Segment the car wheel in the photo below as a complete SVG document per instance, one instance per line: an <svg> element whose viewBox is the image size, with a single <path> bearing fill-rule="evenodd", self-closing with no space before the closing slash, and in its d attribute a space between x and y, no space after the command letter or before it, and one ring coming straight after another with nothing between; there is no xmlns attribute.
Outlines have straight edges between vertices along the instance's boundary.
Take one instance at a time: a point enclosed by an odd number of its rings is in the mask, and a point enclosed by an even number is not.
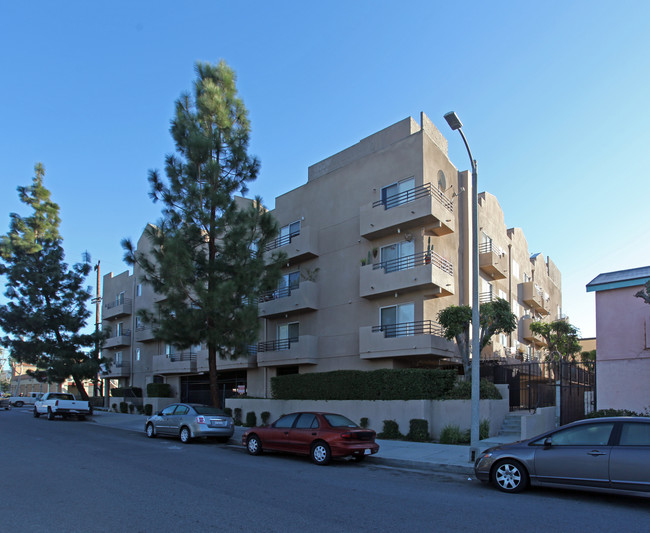
<svg viewBox="0 0 650 533"><path fill-rule="evenodd" d="M191 433L188 427L185 426L181 428L180 433L180 439L182 443L186 444L190 442L192 437L191 438Z"/></svg>
<svg viewBox="0 0 650 533"><path fill-rule="evenodd" d="M48 407L47 414L47 419L50 420L54 420L55 418L55 416L50 407Z"/></svg>
<svg viewBox="0 0 650 533"><path fill-rule="evenodd" d="M515 460L505 459L496 463L494 467L492 479L497 488L504 492L511 493L517 493L523 491L526 487L528 483L528 475L522 464Z"/></svg>
<svg viewBox="0 0 650 533"><path fill-rule="evenodd" d="M328 464L331 458L331 452L329 446L324 442L320 441L313 444L311 450L311 457L313 462L318 465L324 465Z"/></svg>
<svg viewBox="0 0 650 533"><path fill-rule="evenodd" d="M356 453L352 455L352 459L357 462L361 462L365 460L367 456L363 453Z"/></svg>
<svg viewBox="0 0 650 533"><path fill-rule="evenodd" d="M150 438L154 438L156 436L153 424L152 423L148 423L146 426L145 433L146 431L146 436Z"/></svg>
<svg viewBox="0 0 650 533"><path fill-rule="evenodd" d="M262 453L262 447L260 439L257 435L252 435L248 437L247 444L247 448L248 452L252 455L258 455Z"/></svg>
<svg viewBox="0 0 650 533"><path fill-rule="evenodd" d="M18 401L14 403L14 406L17 407L21 407L25 404L24 403L23 401Z"/></svg>
<svg viewBox="0 0 650 533"><path fill-rule="evenodd" d="M37 411L36 406L33 411L33 417L38 418L40 417L40 413Z"/></svg>

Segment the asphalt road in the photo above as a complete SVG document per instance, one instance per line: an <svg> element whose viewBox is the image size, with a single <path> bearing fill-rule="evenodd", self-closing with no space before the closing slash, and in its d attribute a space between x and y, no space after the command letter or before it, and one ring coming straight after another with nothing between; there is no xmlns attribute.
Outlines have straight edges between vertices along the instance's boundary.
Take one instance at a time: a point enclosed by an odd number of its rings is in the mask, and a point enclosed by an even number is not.
<svg viewBox="0 0 650 533"><path fill-rule="evenodd" d="M439 476L351 462L336 462L323 468L312 464L307 459L273 454L251 457L242 448L214 443L181 444L179 440L163 438L147 439L143 434L99 426L89 421L34 419L27 408L0 412L0 466L2 474L0 493L0 531L13 533L32 532L176 532L180 531L267 532L384 532L509 531L552 532L573 530L595 532L605 531L650 532L650 499L539 489L516 495L507 495L461 476Z"/></svg>

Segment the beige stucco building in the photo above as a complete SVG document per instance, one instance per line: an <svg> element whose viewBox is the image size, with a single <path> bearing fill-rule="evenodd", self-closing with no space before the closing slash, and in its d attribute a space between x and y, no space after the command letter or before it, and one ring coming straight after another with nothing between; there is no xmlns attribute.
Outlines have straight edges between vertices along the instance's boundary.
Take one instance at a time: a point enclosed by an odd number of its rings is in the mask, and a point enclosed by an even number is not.
<svg viewBox="0 0 650 533"><path fill-rule="evenodd" d="M447 141L423 113L419 123L410 117L370 136L348 148L309 167L307 183L278 197L273 211L282 232L269 249L281 248L289 257L279 289L262 296L259 303L260 341L246 360L219 362L220 378L225 395L243 385L251 396L269 397L271 377L281 374L359 369L430 367L458 362L455 345L443 338L436 320L439 311L451 305L471 304L471 177L467 171L459 172L447 157ZM533 359L541 345L527 327L534 318L557 319L561 314L561 274L551 260L539 254L531 255L521 228L507 228L500 205L494 196L483 191L479 196L480 301L501 297L510 302L519 324L516 333L496 336L483 357ZM135 315L139 308L153 309L157 300L136 266L134 272L104 276L103 324L113 332L103 351L114 362L103 376L117 384L143 387L152 380L168 382L181 400L207 400L207 351L203 345L181 354L157 341ZM141 237L137 248L145 252L148 242Z"/></svg>

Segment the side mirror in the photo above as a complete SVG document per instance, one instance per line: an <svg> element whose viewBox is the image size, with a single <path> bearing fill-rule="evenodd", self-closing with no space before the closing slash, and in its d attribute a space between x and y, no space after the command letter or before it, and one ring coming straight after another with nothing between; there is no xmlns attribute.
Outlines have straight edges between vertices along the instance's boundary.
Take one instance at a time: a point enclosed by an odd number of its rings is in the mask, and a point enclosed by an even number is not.
<svg viewBox="0 0 650 533"><path fill-rule="evenodd" d="M544 441L544 448L547 449L551 447L552 445L552 439L549 435Z"/></svg>
<svg viewBox="0 0 650 533"><path fill-rule="evenodd" d="M156 416L162 416L162 411L158 411L157 413L156 411Z"/></svg>

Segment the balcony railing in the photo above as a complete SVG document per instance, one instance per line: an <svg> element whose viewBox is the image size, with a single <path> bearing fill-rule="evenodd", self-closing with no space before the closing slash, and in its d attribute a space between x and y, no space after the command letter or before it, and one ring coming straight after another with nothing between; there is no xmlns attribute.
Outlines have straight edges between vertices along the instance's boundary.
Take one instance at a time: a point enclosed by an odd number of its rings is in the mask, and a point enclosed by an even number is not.
<svg viewBox="0 0 650 533"><path fill-rule="evenodd" d="M401 323L381 325L372 327L372 332L384 332L384 338L419 335L434 335L442 337L443 335L443 329L441 325L434 321L430 320L424 320L424 321Z"/></svg>
<svg viewBox="0 0 650 533"><path fill-rule="evenodd" d="M373 208L378 207L383 205L386 210L427 196L431 196L441 203L446 209L453 213L453 204L437 187L433 187L431 183L426 183L395 195L391 196L373 203Z"/></svg>
<svg viewBox="0 0 650 533"><path fill-rule="evenodd" d="M453 275L453 263L432 251L415 254L373 264L373 270L380 269L384 269L386 273L400 271L413 268L427 264L432 264L449 275Z"/></svg>
<svg viewBox="0 0 650 533"><path fill-rule="evenodd" d="M284 246L291 243L292 239L297 236L300 235L300 231L296 231L286 235L278 237L267 244L264 251L270 251L277 248Z"/></svg>
<svg viewBox="0 0 650 533"><path fill-rule="evenodd" d="M287 297L291 296L291 291L299 288L299 284L294 286L288 286L266 292L260 295L257 303L262 303Z"/></svg>
<svg viewBox="0 0 650 533"><path fill-rule="evenodd" d="M108 310L115 308L115 307L123 305L130 306L132 300L127 298L122 299L124 300L118 301L113 301L105 304L105 308Z"/></svg>
<svg viewBox="0 0 650 533"><path fill-rule="evenodd" d="M188 361L196 361L197 355L195 352L183 352L179 353L167 354L168 359L173 362Z"/></svg>
<svg viewBox="0 0 650 533"><path fill-rule="evenodd" d="M258 353L264 352L286 350L290 349L292 343L298 343L298 337L290 337L292 338L284 339L267 341L258 343L257 348Z"/></svg>
<svg viewBox="0 0 650 533"><path fill-rule="evenodd" d="M493 292L489 291L487 292L483 292L479 294L479 303L486 303L491 302L496 299L495 298Z"/></svg>

